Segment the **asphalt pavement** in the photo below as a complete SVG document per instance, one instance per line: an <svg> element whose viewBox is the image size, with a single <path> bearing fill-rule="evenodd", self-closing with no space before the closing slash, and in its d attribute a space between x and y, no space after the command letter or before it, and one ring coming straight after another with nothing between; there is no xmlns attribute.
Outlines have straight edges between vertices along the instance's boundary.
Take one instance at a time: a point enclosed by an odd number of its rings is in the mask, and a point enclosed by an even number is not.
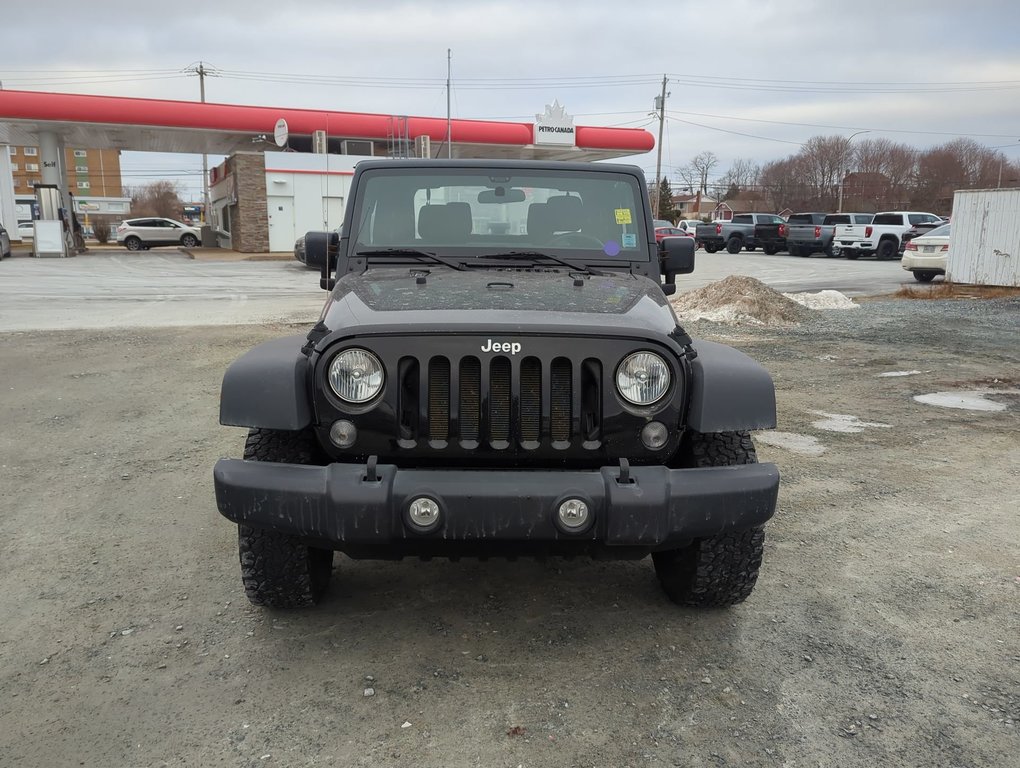
<svg viewBox="0 0 1020 768"><path fill-rule="evenodd" d="M0 331L51 330L75 328L113 328L315 322L326 295L318 286L318 273L293 260L220 262L192 259L178 250L170 248L131 254L121 249L97 250L69 259L38 259L21 255L0 263ZM894 293L902 284L914 282L897 262L853 261L820 257L794 258L784 253L768 256L760 252L732 254L698 252L695 273L679 278L678 291L693 290L732 274L749 275L784 293L834 289L850 296L870 296Z"/></svg>

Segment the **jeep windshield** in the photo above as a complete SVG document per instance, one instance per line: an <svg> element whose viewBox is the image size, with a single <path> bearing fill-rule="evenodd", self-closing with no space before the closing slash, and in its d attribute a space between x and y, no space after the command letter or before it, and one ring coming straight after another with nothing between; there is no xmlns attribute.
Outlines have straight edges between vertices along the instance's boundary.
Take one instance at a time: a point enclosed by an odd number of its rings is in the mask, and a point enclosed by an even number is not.
<svg viewBox="0 0 1020 768"><path fill-rule="evenodd" d="M518 259L520 254L549 255L549 261L611 266L650 261L650 249L645 230L644 192L637 176L617 172L570 168L556 169L401 167L396 162L393 169L379 167L363 174L351 234L351 252L356 253L378 249L427 251L465 260L477 258L497 259L502 255Z"/></svg>

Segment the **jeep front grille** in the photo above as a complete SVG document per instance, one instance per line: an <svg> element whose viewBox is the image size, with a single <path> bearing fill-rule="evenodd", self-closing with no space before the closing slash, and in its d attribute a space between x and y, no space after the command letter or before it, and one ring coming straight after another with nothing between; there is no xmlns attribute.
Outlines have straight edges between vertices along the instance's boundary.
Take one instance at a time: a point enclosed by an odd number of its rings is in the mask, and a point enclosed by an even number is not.
<svg viewBox="0 0 1020 768"><path fill-rule="evenodd" d="M410 447L424 438L431 447L441 448L453 442L464 448L473 448L483 444L494 449L507 449L513 446L523 450L536 450L544 444L556 448L581 447L592 450L600 447L602 412L602 364L598 359L586 358L576 362L562 356L547 362L532 356L519 359L503 356L481 359L471 355L453 361L443 355L425 359L403 357L398 364L398 409L401 446Z"/></svg>

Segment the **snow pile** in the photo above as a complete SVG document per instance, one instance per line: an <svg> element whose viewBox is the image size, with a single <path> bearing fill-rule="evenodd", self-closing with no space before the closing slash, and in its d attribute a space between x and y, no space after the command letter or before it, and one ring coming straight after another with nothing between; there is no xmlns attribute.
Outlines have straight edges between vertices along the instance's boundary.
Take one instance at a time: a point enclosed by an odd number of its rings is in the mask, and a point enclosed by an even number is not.
<svg viewBox="0 0 1020 768"><path fill-rule="evenodd" d="M806 318L807 309L753 278L745 276L731 276L675 298L671 302L681 320L704 320L765 326L784 326L795 325Z"/></svg>
<svg viewBox="0 0 1020 768"><path fill-rule="evenodd" d="M810 309L816 310L825 309L856 309L860 307L847 296L836 290L823 290L816 293L805 292L801 293L786 293L782 295Z"/></svg>

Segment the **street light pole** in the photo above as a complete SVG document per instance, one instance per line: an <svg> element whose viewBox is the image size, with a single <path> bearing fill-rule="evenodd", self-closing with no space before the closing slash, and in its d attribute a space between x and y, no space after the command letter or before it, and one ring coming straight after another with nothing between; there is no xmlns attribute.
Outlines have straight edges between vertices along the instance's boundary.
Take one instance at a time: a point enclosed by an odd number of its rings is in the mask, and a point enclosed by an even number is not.
<svg viewBox="0 0 1020 768"><path fill-rule="evenodd" d="M836 213L841 213L843 204L845 175L846 175L846 155L850 142L855 136L871 132L867 130L863 130L851 134L845 141L840 157L840 179L837 210Z"/></svg>

